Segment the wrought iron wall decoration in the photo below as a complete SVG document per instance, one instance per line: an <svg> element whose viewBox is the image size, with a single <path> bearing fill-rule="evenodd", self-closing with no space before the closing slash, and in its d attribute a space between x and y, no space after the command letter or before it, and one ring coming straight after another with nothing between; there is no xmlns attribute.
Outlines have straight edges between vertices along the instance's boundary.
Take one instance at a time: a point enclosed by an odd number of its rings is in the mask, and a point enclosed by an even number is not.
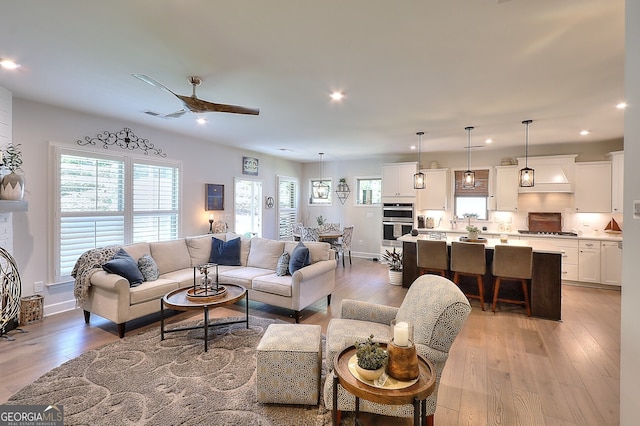
<svg viewBox="0 0 640 426"><path fill-rule="evenodd" d="M164 158L168 155L162 151L162 149L155 148L154 144L150 143L148 139L139 138L128 128L124 128L116 133L106 131L92 138L87 136L82 140L78 140L77 143L82 146L102 144L102 148L106 149L110 146L117 146L123 149L132 150L142 150L146 156L150 152Z"/></svg>

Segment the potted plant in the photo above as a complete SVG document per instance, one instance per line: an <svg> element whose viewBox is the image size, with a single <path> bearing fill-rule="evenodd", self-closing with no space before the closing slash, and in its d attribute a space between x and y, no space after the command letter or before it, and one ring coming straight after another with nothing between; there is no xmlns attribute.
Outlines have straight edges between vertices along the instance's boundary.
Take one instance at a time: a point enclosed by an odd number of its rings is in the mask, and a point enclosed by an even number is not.
<svg viewBox="0 0 640 426"><path fill-rule="evenodd" d="M7 200L22 200L24 193L24 177L16 173L17 170L21 170L22 160L22 154L19 148L20 144L9 144L7 148L2 153L2 161L1 165L9 169L10 173L3 177L0 185L1 189L1 198Z"/></svg>
<svg viewBox="0 0 640 426"><path fill-rule="evenodd" d="M473 225L467 225L466 228L468 234L467 236L468 240L478 240L479 236L480 230L477 226Z"/></svg>
<svg viewBox="0 0 640 426"><path fill-rule="evenodd" d="M325 222L326 219L321 215L316 217L317 224L318 226L322 226Z"/></svg>
<svg viewBox="0 0 640 426"><path fill-rule="evenodd" d="M373 381L380 377L384 371L388 360L388 352L381 347L379 343L373 341L373 333L363 342L355 342L357 362L356 365L356 370L360 376L364 379Z"/></svg>
<svg viewBox="0 0 640 426"><path fill-rule="evenodd" d="M396 248L394 247L393 251L385 250L385 254L383 254L383 258L387 263L389 267L389 280L392 285L401 285L402 283L403 259L401 251L396 251Z"/></svg>

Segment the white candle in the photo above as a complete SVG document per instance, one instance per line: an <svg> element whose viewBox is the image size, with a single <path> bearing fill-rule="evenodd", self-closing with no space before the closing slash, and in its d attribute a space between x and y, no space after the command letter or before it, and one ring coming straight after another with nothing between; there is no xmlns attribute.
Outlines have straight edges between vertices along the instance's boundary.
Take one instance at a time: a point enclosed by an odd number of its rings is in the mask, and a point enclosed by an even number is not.
<svg viewBox="0 0 640 426"><path fill-rule="evenodd" d="M394 341L395 345L400 346L409 346L409 330L408 323L404 322L398 322L394 328Z"/></svg>

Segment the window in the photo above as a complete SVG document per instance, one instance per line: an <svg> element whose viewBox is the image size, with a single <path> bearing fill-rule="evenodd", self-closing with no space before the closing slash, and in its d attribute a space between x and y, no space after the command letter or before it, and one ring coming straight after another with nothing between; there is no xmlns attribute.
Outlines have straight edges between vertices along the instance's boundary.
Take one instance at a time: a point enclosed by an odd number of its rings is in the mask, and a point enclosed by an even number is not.
<svg viewBox="0 0 640 426"><path fill-rule="evenodd" d="M278 238L281 240L293 240L292 225L297 222L297 181L293 178L278 176L278 198L277 202L278 210Z"/></svg>
<svg viewBox="0 0 640 426"><path fill-rule="evenodd" d="M356 204L359 205L381 204L382 192L382 178L356 178Z"/></svg>
<svg viewBox="0 0 640 426"><path fill-rule="evenodd" d="M55 237L55 279L68 279L78 257L86 250L113 244L126 244L143 241L156 241L177 238L179 231L179 178L180 170L178 165L113 155L100 155L96 153L60 148L56 148L57 191L56 202L57 219Z"/></svg>
<svg viewBox="0 0 640 426"><path fill-rule="evenodd" d="M237 179L235 181L234 201L235 213L235 231L237 234L244 235L248 237L257 236L262 237L262 181Z"/></svg>
<svg viewBox="0 0 640 426"><path fill-rule="evenodd" d="M311 179L310 182L309 192L310 196L309 200L309 204L313 204L332 205L332 195L333 187L331 179ZM320 184L327 185L329 188L328 192L328 196L326 199L322 198L317 198L314 193L313 189L316 184Z"/></svg>
<svg viewBox="0 0 640 426"><path fill-rule="evenodd" d="M455 216L462 217L466 214L476 215L479 220L488 220L487 199L489 195L488 189L489 169L483 169L481 170L473 170L475 174L475 186L471 189L462 188L464 171L455 171Z"/></svg>

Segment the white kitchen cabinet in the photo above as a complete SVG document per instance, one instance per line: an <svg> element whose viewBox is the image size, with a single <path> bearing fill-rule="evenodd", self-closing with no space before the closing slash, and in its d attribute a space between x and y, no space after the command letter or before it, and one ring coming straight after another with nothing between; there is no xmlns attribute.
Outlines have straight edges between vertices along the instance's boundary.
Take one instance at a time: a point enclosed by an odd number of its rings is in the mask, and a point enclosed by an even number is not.
<svg viewBox="0 0 640 426"><path fill-rule="evenodd" d="M601 258L601 265L600 269L601 277L600 283L604 284L620 286L622 283L621 278L622 274L622 242L608 241L602 241L601 244L600 254Z"/></svg>
<svg viewBox="0 0 640 426"><path fill-rule="evenodd" d="M601 263L600 241L594 240L580 240L579 245L578 282L600 283Z"/></svg>
<svg viewBox="0 0 640 426"><path fill-rule="evenodd" d="M574 206L576 212L600 213L610 213L612 202L611 191L611 162L584 162L575 164L575 183Z"/></svg>
<svg viewBox="0 0 640 426"><path fill-rule="evenodd" d="M561 262L562 279L565 280L578 281L578 271L579 249L579 241L575 239L545 238L544 241L552 245L561 252L562 259Z"/></svg>
<svg viewBox="0 0 640 426"><path fill-rule="evenodd" d="M622 151L608 153L611 159L611 211L614 213L623 213L623 198L624 176L624 152Z"/></svg>
<svg viewBox="0 0 640 426"><path fill-rule="evenodd" d="M421 171L425 174L426 180L426 188L422 190L417 190L418 202L417 201L418 210L447 210L448 180L449 173L448 169L426 169Z"/></svg>
<svg viewBox="0 0 640 426"><path fill-rule="evenodd" d="M413 177L417 169L417 163L414 162L410 163L406 163L384 164L382 167L382 197L415 197L415 190L413 187Z"/></svg>
<svg viewBox="0 0 640 426"><path fill-rule="evenodd" d="M519 171L517 166L496 166L496 210L501 211L518 211L518 190L519 186L518 177Z"/></svg>

